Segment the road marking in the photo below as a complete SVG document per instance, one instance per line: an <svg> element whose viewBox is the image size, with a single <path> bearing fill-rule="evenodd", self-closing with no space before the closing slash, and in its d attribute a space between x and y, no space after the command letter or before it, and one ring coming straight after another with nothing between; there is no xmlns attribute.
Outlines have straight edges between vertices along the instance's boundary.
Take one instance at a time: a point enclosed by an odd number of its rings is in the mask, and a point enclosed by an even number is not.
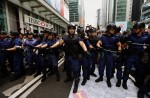
<svg viewBox="0 0 150 98"><path fill-rule="evenodd" d="M42 75L40 75L38 76L32 80L20 89L9 97L10 98L14 98L18 96L24 91L30 87L30 86L39 80L40 81L41 81ZM58 64L59 62L58 67L62 64L64 63L64 58L61 58L58 62ZM34 87L34 86L35 85L31 86ZM29 90L25 91L27 92ZM41 83L40 82L40 84L41 84ZM31 89L32 89L32 88L31 87ZM33 88L33 90L34 90L34 89ZM32 91L31 90L31 92L32 92Z"/></svg>
<svg viewBox="0 0 150 98"><path fill-rule="evenodd" d="M23 94L18 98L25 98L34 90L42 83L41 80L41 79L29 89ZM58 67L64 63L64 60L62 60L58 65ZM82 97L85 98L87 97Z"/></svg>
<svg viewBox="0 0 150 98"><path fill-rule="evenodd" d="M41 84L41 79L29 89L23 94L18 98L25 98L35 89Z"/></svg>
<svg viewBox="0 0 150 98"><path fill-rule="evenodd" d="M26 76L26 77L23 83L19 84L16 85L2 92L5 96L9 96L15 91L19 89L24 85L30 81L31 80L33 80L29 78L34 78L30 76Z"/></svg>
<svg viewBox="0 0 150 98"><path fill-rule="evenodd" d="M30 86L42 77L42 75L40 75L38 76L28 83L16 92L9 97L10 98L15 98L24 91Z"/></svg>

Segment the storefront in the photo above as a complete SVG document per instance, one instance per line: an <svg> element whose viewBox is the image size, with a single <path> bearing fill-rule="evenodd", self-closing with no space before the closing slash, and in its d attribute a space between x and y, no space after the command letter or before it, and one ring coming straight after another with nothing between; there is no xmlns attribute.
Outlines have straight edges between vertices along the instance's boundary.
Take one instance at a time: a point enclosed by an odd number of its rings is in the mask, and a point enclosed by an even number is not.
<svg viewBox="0 0 150 98"><path fill-rule="evenodd" d="M31 28L31 31L35 33L40 33L44 31L46 29L52 29L60 33L62 29L66 29L67 28L67 24L69 24L69 21L68 21L62 16L52 8L43 0L30 0L0 0L1 1L0 4L0 24L4 31L5 30L9 32L12 31L17 31L21 33L26 33L26 30L29 28ZM3 3L4 1L4 5Z"/></svg>

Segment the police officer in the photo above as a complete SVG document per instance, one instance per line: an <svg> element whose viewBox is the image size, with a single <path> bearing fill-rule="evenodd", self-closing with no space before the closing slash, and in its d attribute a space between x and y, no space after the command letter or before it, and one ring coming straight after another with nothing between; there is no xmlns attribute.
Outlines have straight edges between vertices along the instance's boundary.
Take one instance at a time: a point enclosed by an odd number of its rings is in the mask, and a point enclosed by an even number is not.
<svg viewBox="0 0 150 98"><path fill-rule="evenodd" d="M22 44L21 38L20 40L19 37L19 33L17 32L11 32L11 36L13 41L12 42L12 47L5 50L12 52L13 52L13 60L14 70L15 74L14 75L10 81L13 81L19 79L22 75L22 71L23 65L22 64L23 56L21 48Z"/></svg>
<svg viewBox="0 0 150 98"><path fill-rule="evenodd" d="M111 87L111 83L110 80L112 76L113 73L112 73L114 65L114 57L112 52L110 51L119 51L120 53L121 49L121 44L118 39L114 34L115 30L115 25L109 24L107 27L107 29L106 34L102 35L102 36L98 42L97 45L97 47L100 47L98 48L103 47L105 49L110 50L108 51L104 51L99 60L99 73L100 77L98 79L97 78L95 82L98 82L103 81L103 78L105 66L106 66L106 70L107 84L108 87Z"/></svg>
<svg viewBox="0 0 150 98"><path fill-rule="evenodd" d="M89 77L90 73L90 61L89 63L90 57L88 55L84 54L84 52L82 48L80 48L80 60L81 64L80 68L82 68L83 72L83 80L81 84L81 85L85 85L88 79L89 81L90 77L90 75ZM79 26L77 29L77 33L78 35L82 40L85 44L87 47L87 43L90 43L86 40L88 40L87 36L85 35L84 28Z"/></svg>
<svg viewBox="0 0 150 98"><path fill-rule="evenodd" d="M35 71L35 69L33 64L34 60L35 52L33 50L34 48L37 44L37 40L33 38L33 33L31 32L29 33L28 34L27 39L25 41L23 45L25 49L25 54L27 62L29 65L29 73L27 74L32 75Z"/></svg>
<svg viewBox="0 0 150 98"><path fill-rule="evenodd" d="M141 59L142 58L141 55L143 55L144 51L144 46L141 44L147 44L148 42L148 36L146 36L146 35L142 33L141 28L141 24L139 23L135 23L133 26L133 32L127 37L126 42L128 45L128 53L126 62L125 69L123 77L123 85L122 85L124 89L128 89L127 85L127 81L129 77L129 73L130 73L132 67L134 66L136 71L135 72L135 76L136 84L140 89L140 86L144 83L143 74L145 68L143 67L145 67L142 62Z"/></svg>
<svg viewBox="0 0 150 98"><path fill-rule="evenodd" d="M45 55L44 51L43 51L38 47L41 47L43 44L42 39L43 41L43 35L41 34L37 36L37 46L33 47L36 49L34 50L36 54L35 66L36 64L36 74L33 76L36 77L42 73L40 72L42 72L44 67L42 66L45 66ZM44 44L45 44L45 43L44 42Z"/></svg>
<svg viewBox="0 0 150 98"><path fill-rule="evenodd" d="M52 48L54 49L49 49L48 52L48 60L50 68L49 66L50 69L51 67L51 71L52 71L56 74L57 80L58 81L60 81L60 77L58 69L58 57L59 53L57 48ZM51 31L48 37L48 42L44 45L41 47L44 48L49 47L53 45L57 42L58 42L57 36L57 32L53 31ZM44 79L42 80L46 79L46 75L44 74L42 79Z"/></svg>
<svg viewBox="0 0 150 98"><path fill-rule="evenodd" d="M8 73L6 65L6 61L8 57L8 52L5 50L8 48L10 48L11 40L10 38L7 38L7 33L5 32L1 32L1 36L0 47L0 64L2 75L2 77L5 77Z"/></svg>
<svg viewBox="0 0 150 98"><path fill-rule="evenodd" d="M73 93L76 93L78 89L78 86L80 74L80 60L78 59L79 53L80 52L79 49L81 46L83 50L84 50L85 54L89 55L89 52L88 52L86 47L84 43L83 42L80 37L77 37L79 36L75 34L75 31L76 27L72 25L68 25L68 35L65 36L61 39L63 40L61 40L52 46L50 47L53 48L54 48L65 43L65 59L66 63L65 65L66 67L67 77L66 81L70 81L71 79L71 66L72 68L75 81L74 86Z"/></svg>
<svg viewBox="0 0 150 98"><path fill-rule="evenodd" d="M97 54L97 49L96 51L97 47L96 45L99 39L97 36L96 29L94 28L92 28L91 33L90 31L91 35L88 40L90 44L89 47L91 56L90 61L91 66L90 67L90 75L95 76L93 77L97 77L98 76L94 73L95 69L95 64L97 64L97 59L98 55Z"/></svg>

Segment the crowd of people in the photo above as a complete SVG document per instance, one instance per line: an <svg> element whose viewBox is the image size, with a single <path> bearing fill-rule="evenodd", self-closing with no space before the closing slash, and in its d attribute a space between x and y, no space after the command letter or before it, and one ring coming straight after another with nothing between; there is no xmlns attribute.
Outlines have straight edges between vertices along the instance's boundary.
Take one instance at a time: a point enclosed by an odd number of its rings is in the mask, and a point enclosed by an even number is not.
<svg viewBox="0 0 150 98"><path fill-rule="evenodd" d="M90 76L97 77L95 73L96 65L98 68L99 75L95 82L103 81L104 73L105 68L106 70L106 75L107 79L106 82L108 87L111 87L111 80L116 70L116 75L117 81L116 86L120 88L121 84L123 88L127 90L128 89L127 82L129 78L129 74L133 71L135 75L131 74L135 77L135 85L140 89L137 93L138 98L144 98L144 94L147 94L150 90L150 79L146 77L150 74L150 59L149 55L150 55L149 51L150 47L150 24L147 31L145 29L145 24L136 22L131 30L132 31L125 31L120 34L121 28L116 26L117 25L111 24L107 25L106 31L97 30L97 29L91 26L87 26L84 31L84 27L77 27L73 25L68 25L67 31L63 30L62 32L62 36L59 38L57 32L53 31L45 31L41 34L35 36L33 32L28 32L25 34L21 34L17 32L10 32L10 36L5 32L0 32L0 67L1 77L5 77L9 74L8 70L14 72L14 76L12 77L11 82L18 79L27 73L30 75L34 74L34 77L39 76L37 75L43 74L41 82L44 82L48 76L55 74L56 76L56 80L58 81L60 80L60 76L58 68L58 62L59 58L60 50L65 53L64 57L65 59L64 64L64 68L67 77L64 82L74 81L74 86L73 93L77 93L81 74L81 68L83 72L83 79L81 85L85 85L88 80L90 80ZM26 63L29 67L27 72L24 66ZM9 65L6 64L9 63Z"/></svg>

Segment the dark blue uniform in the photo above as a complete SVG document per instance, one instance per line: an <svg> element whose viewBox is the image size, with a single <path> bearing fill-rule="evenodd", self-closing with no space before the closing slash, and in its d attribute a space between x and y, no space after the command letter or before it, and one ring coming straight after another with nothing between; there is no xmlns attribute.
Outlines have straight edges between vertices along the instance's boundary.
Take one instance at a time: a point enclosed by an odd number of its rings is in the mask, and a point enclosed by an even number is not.
<svg viewBox="0 0 150 98"><path fill-rule="evenodd" d="M34 66L33 65L35 53L33 51L33 47L37 45L37 40L33 38L31 39L26 39L24 43L25 51L27 63L29 64L30 69L30 73L29 74L35 73L34 72Z"/></svg>
<svg viewBox="0 0 150 98"><path fill-rule="evenodd" d="M111 78L113 73L112 72L114 65L114 60L113 53L105 51L104 50L104 55L100 57L99 62L99 75L102 76L104 75L104 69L106 65L106 75L107 79L110 79ZM114 35L109 36L105 35L101 35L103 36L99 39L102 41L102 46L103 48L108 50L117 51L117 43L119 42L118 38Z"/></svg>
<svg viewBox="0 0 150 98"><path fill-rule="evenodd" d="M78 35L74 35L71 39L68 34L66 37L65 35L62 39L64 40L65 46L64 44L65 58L65 65L67 76L67 78L71 78L71 68L73 71L74 78L79 78L80 76L80 61L78 57L79 57L80 51L80 47L79 43L81 40L80 36L79 38Z"/></svg>
<svg viewBox="0 0 150 98"><path fill-rule="evenodd" d="M5 38L7 39L1 39L0 44L0 64L2 71L2 72L5 76L7 72L6 61L8 57L8 53L9 52L5 51L5 49L10 48L11 40L10 38Z"/></svg>
<svg viewBox="0 0 150 98"><path fill-rule="evenodd" d="M22 69L21 69L23 65L22 64L23 56L21 52L17 50L13 52L13 62L15 74L15 77L19 77L22 73ZM12 44L13 48L15 46L22 46L22 41L20 40L22 39L16 38L14 39L13 40Z"/></svg>
<svg viewBox="0 0 150 98"><path fill-rule="evenodd" d="M132 67L134 66L136 70L135 75L135 79L138 85L140 85L144 83L143 74L145 67L143 63L141 61L141 56L144 51L144 47L141 45L129 44L128 50L128 54L126 62L125 71L123 76L123 80L127 81L129 77L129 72L130 72ZM148 36L147 36L144 34L143 34L139 36L135 35L137 34L131 33L127 39L127 41L131 41L133 43L145 44L143 43L147 44L148 42Z"/></svg>

